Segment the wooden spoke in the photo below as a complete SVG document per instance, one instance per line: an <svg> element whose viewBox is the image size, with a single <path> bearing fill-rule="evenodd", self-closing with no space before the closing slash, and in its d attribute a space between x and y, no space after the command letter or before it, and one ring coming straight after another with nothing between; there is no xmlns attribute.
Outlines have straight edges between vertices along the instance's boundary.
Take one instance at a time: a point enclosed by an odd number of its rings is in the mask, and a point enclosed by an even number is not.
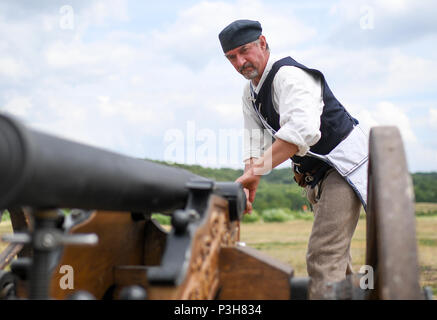
<svg viewBox="0 0 437 320"><path fill-rule="evenodd" d="M368 198L366 264L372 266L374 271L375 289L370 291L369 299L422 299L419 283L419 273L416 238L414 200L414 193L411 178L409 174L402 141L399 130L395 127L375 127L370 131L369 150Z"/></svg>

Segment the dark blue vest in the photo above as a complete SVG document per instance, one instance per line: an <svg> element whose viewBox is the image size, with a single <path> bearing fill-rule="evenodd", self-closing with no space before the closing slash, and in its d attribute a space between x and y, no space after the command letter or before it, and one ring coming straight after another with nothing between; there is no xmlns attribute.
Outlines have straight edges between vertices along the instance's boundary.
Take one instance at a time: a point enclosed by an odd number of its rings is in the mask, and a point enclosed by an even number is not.
<svg viewBox="0 0 437 320"><path fill-rule="evenodd" d="M272 92L271 88L274 77L278 71L283 66L294 66L300 68L321 79L324 107L322 112L320 129L321 133L321 138L316 144L310 147L310 151L318 154L325 155L334 149L352 131L353 126L359 122L352 117L335 97L328 86L322 73L317 70L308 68L290 57L286 57L274 63L261 88L257 96L254 104L254 108L258 107L262 116L271 127L277 132L280 128L279 115L274 108L272 100ZM306 180L313 188L324 175L330 166L321 160L308 156L301 157L296 155L291 158L295 165L295 169L300 173L305 173L308 178Z"/></svg>

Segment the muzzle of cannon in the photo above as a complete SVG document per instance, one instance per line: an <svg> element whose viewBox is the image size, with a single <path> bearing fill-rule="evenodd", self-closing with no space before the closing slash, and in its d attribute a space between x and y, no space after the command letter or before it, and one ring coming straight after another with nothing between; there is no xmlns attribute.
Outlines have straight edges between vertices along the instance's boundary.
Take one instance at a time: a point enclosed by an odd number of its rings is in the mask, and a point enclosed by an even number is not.
<svg viewBox="0 0 437 320"><path fill-rule="evenodd" d="M306 299L311 278L295 278L291 267L239 243L239 227L246 203L245 195L240 184L229 182L218 182L172 167L134 158L60 138L27 128L12 117L0 114L0 208L9 209L14 233L2 238L11 243L0 255L0 270L10 265L10 271L0 271L0 299L235 299L241 300L264 299ZM419 286L412 190L401 139L397 128L373 128L370 135L369 188L367 223L367 263L375 269L375 288L360 288L360 273L347 278L343 282L327 284L326 299L422 299L423 294ZM171 215L171 230L165 230L150 215L156 212ZM72 209L68 216L61 212L61 208ZM396 202L390 196L390 191L399 195Z"/></svg>

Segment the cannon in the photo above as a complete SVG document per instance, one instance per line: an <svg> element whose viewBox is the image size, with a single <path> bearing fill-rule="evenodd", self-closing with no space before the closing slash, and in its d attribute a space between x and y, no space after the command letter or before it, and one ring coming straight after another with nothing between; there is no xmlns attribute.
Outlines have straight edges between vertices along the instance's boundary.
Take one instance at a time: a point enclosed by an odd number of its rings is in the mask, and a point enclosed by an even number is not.
<svg viewBox="0 0 437 320"><path fill-rule="evenodd" d="M306 299L311 279L294 277L293 268L239 242L240 223L246 204L245 194L240 184L232 182L217 182L177 168L127 156L60 138L27 128L10 116L0 114L0 212L7 208L10 212L14 233L2 238L11 244L0 254L0 269L9 265L10 271L0 270L0 299L224 299L267 300ZM419 286L412 189L399 132L394 127L373 129L370 136L369 191L367 222L367 263L375 268L376 288L364 289L359 286L360 274L353 275L338 283L326 284L327 299L421 299L425 296ZM171 216L171 228L167 231L151 217L157 212ZM401 201L394 201L389 197L391 191L400 195ZM61 209L72 210L66 215Z"/></svg>

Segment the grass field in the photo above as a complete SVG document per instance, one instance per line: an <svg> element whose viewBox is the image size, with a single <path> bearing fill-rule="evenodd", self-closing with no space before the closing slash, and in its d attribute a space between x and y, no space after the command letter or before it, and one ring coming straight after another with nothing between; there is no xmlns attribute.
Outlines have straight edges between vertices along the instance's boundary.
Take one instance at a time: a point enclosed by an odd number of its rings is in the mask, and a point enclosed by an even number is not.
<svg viewBox="0 0 437 320"><path fill-rule="evenodd" d="M307 276L305 257L308 241L312 226L312 221L299 219L285 222L273 222L267 223L263 222L249 223L245 223L241 225L241 241L252 247L264 252L270 256L291 265L294 269L296 276ZM420 203L416 205L416 212L422 212L422 214L416 218L416 226L420 271L420 280L421 286L430 286L433 290L435 300L437 295L437 204ZM366 222L365 218L361 218L359 222L352 241L351 248L351 253L353 261L354 271L357 272L361 266L365 264L366 236ZM0 225L0 235L6 233L12 232L10 221L3 221ZM0 241L0 251L4 249L7 244ZM313 213L309 212L306 214L310 215Z"/></svg>
<svg viewBox="0 0 437 320"><path fill-rule="evenodd" d="M294 220L281 223L264 223L242 224L240 237L242 242L292 266L296 276L307 276L305 257L307 248L308 241L312 226L312 221L304 220ZM416 226L418 250L420 270L420 280L421 286L431 286L435 299L437 295L437 216L432 215L430 216L421 216L416 218ZM351 252L354 270L357 273L361 266L365 264L366 238L366 219L360 219L351 244ZM428 205L433 211L437 208L437 204Z"/></svg>

